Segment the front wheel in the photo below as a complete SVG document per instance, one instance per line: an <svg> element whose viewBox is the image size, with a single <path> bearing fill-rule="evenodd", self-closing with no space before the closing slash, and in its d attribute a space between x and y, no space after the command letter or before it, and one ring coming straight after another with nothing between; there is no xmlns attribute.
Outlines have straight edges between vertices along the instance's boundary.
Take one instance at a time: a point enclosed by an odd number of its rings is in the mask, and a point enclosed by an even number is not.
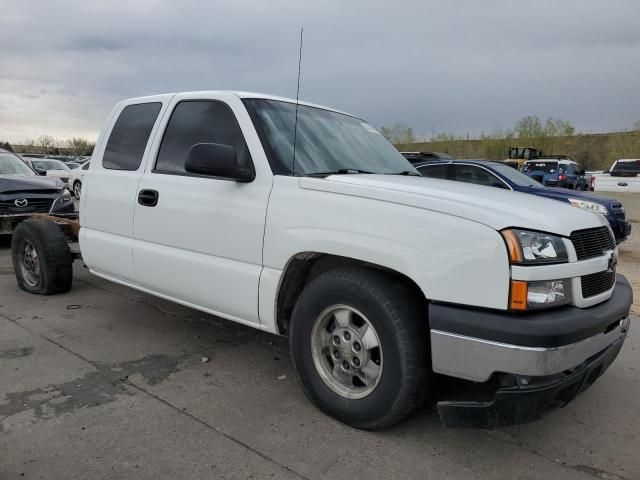
<svg viewBox="0 0 640 480"><path fill-rule="evenodd" d="M399 422L422 405L428 385L430 366L429 360L428 325L423 304L412 289L396 278L376 270L360 268L345 268L326 272L315 279L304 289L293 311L290 332L290 346L295 367L307 395L321 410L354 427L372 430L387 428Z"/></svg>

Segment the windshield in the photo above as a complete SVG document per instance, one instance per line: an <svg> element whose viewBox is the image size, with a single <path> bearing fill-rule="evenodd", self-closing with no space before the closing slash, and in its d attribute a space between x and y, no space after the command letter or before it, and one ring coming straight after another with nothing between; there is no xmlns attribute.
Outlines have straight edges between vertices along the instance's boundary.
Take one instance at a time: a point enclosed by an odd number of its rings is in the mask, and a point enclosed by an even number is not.
<svg viewBox="0 0 640 480"><path fill-rule="evenodd" d="M341 170L359 170L371 173L398 173L406 171L418 173L405 158L385 139L372 127L362 120L347 115L299 104L295 148L295 174L300 176L333 172ZM260 99L245 99L244 101L255 124L267 153L274 174L292 175L293 146L296 105L288 102Z"/></svg>
<svg viewBox="0 0 640 480"><path fill-rule="evenodd" d="M36 173L30 168L21 160L16 156L12 154L8 153L0 152L0 175L23 175L32 176Z"/></svg>
<svg viewBox="0 0 640 480"><path fill-rule="evenodd" d="M49 170L66 170L66 171L70 170L68 166L62 162L58 160L51 159L49 160L32 160L32 164L35 169L48 171Z"/></svg>
<svg viewBox="0 0 640 480"><path fill-rule="evenodd" d="M539 161L533 162L525 162L522 169L523 172L529 172L540 171L552 174L558 172L558 162L556 161L545 162Z"/></svg>
<svg viewBox="0 0 640 480"><path fill-rule="evenodd" d="M491 164L491 168L499 174L506 178L511 182L521 187L543 187L543 185L532 178L516 170L507 164L495 163L496 164Z"/></svg>

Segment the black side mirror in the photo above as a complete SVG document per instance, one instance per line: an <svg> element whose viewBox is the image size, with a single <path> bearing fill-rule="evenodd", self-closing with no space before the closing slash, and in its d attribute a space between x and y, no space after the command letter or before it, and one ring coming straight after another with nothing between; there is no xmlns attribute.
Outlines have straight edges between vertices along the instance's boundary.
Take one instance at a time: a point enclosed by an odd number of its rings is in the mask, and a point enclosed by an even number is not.
<svg viewBox="0 0 640 480"><path fill-rule="evenodd" d="M582 176L584 176L586 172L585 170L580 170L580 171L579 175Z"/></svg>
<svg viewBox="0 0 640 480"><path fill-rule="evenodd" d="M252 182L255 178L255 173L249 168L238 164L236 149L232 146L228 145L212 143L200 143L192 146L188 151L185 162L185 171L192 173L234 180L240 182Z"/></svg>

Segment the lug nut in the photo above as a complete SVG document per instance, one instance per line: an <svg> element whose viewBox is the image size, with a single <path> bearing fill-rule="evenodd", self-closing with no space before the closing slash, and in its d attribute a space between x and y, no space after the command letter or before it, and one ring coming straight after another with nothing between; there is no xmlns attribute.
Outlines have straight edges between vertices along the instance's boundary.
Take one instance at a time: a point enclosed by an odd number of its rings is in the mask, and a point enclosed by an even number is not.
<svg viewBox="0 0 640 480"><path fill-rule="evenodd" d="M338 359L340 358L340 354L338 350L335 350L332 355L334 359Z"/></svg>
<svg viewBox="0 0 640 480"><path fill-rule="evenodd" d="M342 364L344 370L349 370L350 367L348 362L346 361L345 360Z"/></svg>
<svg viewBox="0 0 640 480"><path fill-rule="evenodd" d="M358 368L360 366L360 362L359 358L355 357L352 361L354 367Z"/></svg>
<svg viewBox="0 0 640 480"><path fill-rule="evenodd" d="M351 334L347 331L346 333L345 331L343 336L345 341L349 341L351 338Z"/></svg>
<svg viewBox="0 0 640 480"><path fill-rule="evenodd" d="M340 344L340 340L339 335L338 337L337 335L333 337L333 341L335 345L339 345Z"/></svg>
<svg viewBox="0 0 640 480"><path fill-rule="evenodd" d="M361 350L361 346L360 343L356 342L353 344L353 348L355 352L359 352Z"/></svg>

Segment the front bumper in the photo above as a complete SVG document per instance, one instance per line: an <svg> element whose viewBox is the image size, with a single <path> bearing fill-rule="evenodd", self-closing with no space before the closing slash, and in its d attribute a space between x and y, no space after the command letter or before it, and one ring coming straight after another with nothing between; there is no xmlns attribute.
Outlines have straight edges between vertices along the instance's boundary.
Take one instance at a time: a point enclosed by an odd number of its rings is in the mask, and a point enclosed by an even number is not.
<svg viewBox="0 0 640 480"><path fill-rule="evenodd" d="M538 418L551 407L565 404L592 383L614 360L626 337L630 322L629 313L633 298L631 286L622 275L618 275L613 293L609 300L589 308L565 307L554 310L519 314L434 304L430 305L432 367L435 372L459 379L473 381L475 386L495 386L491 400L469 401L445 401L438 404L444 424L451 426L499 426L528 421Z"/></svg>
<svg viewBox="0 0 640 480"><path fill-rule="evenodd" d="M493 400L484 402L454 401L438 402L438 410L443 424L448 427L494 428L530 422L542 417L553 409L563 407L573 400L576 396L590 387L600 375L602 375L618 355L624 341L624 337L620 337L603 351L595 355L573 370L556 376L531 380L527 378L527 386L519 385L518 378L514 378L516 385L498 389Z"/></svg>

